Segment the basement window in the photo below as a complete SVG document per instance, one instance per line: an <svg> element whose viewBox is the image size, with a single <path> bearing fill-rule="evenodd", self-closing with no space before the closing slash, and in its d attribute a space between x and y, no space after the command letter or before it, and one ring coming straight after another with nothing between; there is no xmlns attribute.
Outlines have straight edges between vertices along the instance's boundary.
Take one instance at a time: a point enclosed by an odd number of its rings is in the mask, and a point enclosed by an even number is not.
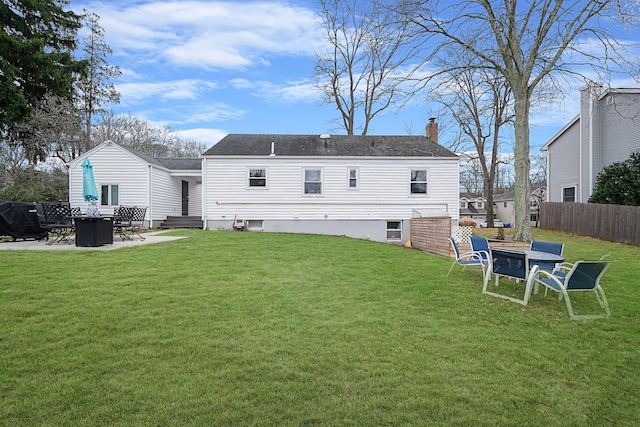
<svg viewBox="0 0 640 427"><path fill-rule="evenodd" d="M387 237L387 240L391 240L398 241L402 240L402 225L401 221L387 221L387 229L386 233Z"/></svg>

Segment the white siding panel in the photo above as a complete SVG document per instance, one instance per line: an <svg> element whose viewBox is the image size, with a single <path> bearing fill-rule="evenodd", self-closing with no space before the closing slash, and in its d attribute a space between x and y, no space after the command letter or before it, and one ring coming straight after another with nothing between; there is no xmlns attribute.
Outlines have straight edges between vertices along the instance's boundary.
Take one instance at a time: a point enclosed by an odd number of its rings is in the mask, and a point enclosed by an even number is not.
<svg viewBox="0 0 640 427"><path fill-rule="evenodd" d="M108 145L88 156L93 165L94 178L99 192L101 185L112 185L117 184L119 188L119 205L130 205L147 206L149 184L148 171L145 163L114 146ZM82 172L81 162L77 162L70 171L70 202L72 206L79 206L84 209L87 205L82 196ZM99 206L102 213L110 215L113 211L113 206Z"/></svg>
<svg viewBox="0 0 640 427"><path fill-rule="evenodd" d="M458 216L458 160L434 159L416 160L410 159L310 159L271 158L260 160L208 158L206 175L207 197L206 203L207 219L216 220L236 216L246 219L405 219L414 217L414 210L436 209L447 210L455 220ZM306 167L323 169L323 195L303 195L303 171ZM429 171L429 195L410 195L410 169L425 169ZM267 169L267 188L247 189L247 167L262 167ZM359 185L357 190L348 189L347 169L356 167L359 171Z"/></svg>
<svg viewBox="0 0 640 427"><path fill-rule="evenodd" d="M165 220L169 216L180 216L182 211L181 208L181 179L178 177L171 177L167 171L155 167L152 168L153 184L152 189L153 211L153 221Z"/></svg>

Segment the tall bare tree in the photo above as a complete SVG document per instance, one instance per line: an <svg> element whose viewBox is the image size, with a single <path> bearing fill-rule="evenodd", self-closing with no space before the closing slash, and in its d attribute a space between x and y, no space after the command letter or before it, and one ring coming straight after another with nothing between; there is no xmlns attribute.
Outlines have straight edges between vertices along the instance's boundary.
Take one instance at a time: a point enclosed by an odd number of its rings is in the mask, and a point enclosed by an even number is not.
<svg viewBox="0 0 640 427"><path fill-rule="evenodd" d="M402 104L406 99L407 93L404 88L409 78L413 63L418 56L422 44L412 42L407 21L397 21L389 8L382 0L320 0L320 14L329 48L327 52L316 52L316 63L314 71L316 86L320 89L325 103L335 105L340 114L340 119L347 134L352 135L359 130L363 136L369 131L371 121L379 114L394 104Z"/></svg>
<svg viewBox="0 0 640 427"><path fill-rule="evenodd" d="M415 25L417 29L434 48L430 59L446 54L448 47L453 46L466 50L479 60L481 66L491 69L505 79L513 95L515 118L515 144L514 149L516 198L515 203L515 239L523 241L531 240L528 205L530 193L529 173L530 167L529 117L532 99L536 91L546 85L556 85L556 78L565 73L577 74L576 61L581 57L581 65L589 65L596 71L606 70L606 60L588 46L577 43L581 38L591 37L604 45L604 51L611 55L620 51L620 46L607 28L598 24L598 18L605 13L605 8L615 1L589 0L580 1L550 0L520 1L516 0L467 0L454 3L448 1L400 0L398 10L404 18ZM454 68L465 68L468 64L459 64Z"/></svg>
<svg viewBox="0 0 640 427"><path fill-rule="evenodd" d="M74 150L80 154L92 148L91 134L94 115L104 111L103 106L108 103L119 103L120 95L111 81L122 75L120 67L108 64L107 57L112 54L112 50L105 40L104 30L99 24L99 16L84 9L83 21L88 31L88 35L83 39L82 44L83 59L87 65L87 71L76 81L77 107L82 120L84 132L83 138L78 142L81 146Z"/></svg>
<svg viewBox="0 0 640 427"><path fill-rule="evenodd" d="M109 140L155 158L164 157L191 158L200 156L207 149L206 145L193 141L183 140L178 133L169 127L154 127L147 120L128 114L116 114L111 111L105 111L100 116L100 122L93 129L93 138L100 142Z"/></svg>
<svg viewBox="0 0 640 427"><path fill-rule="evenodd" d="M483 194L487 201L487 227L493 227L493 201L498 168L501 162L500 154L501 132L504 126L513 124L513 108L510 88L503 77L491 70L480 67L452 68L446 65L453 59L456 63L464 62L459 57L469 56L467 51L459 52L455 49L450 49L443 68L451 70L442 76L444 80L432 92L438 100L449 112L460 128L464 139L472 143L474 151L464 150L472 163L478 166L482 182ZM471 63L476 58L470 57L466 62Z"/></svg>

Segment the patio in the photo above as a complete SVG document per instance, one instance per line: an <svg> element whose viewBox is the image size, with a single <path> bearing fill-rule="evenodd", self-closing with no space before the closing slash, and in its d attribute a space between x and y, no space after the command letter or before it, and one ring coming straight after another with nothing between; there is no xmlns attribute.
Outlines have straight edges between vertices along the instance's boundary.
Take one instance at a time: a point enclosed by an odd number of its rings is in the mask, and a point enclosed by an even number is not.
<svg viewBox="0 0 640 427"><path fill-rule="evenodd" d="M123 241L123 240L115 236L112 244L95 247L76 247L72 239L71 243L64 242L47 245L45 240L36 240L32 239L11 241L0 241L0 250L91 250L108 251L128 247L146 245L187 238L184 236L172 236L164 235L165 231L155 231L153 232L144 233L145 240L137 239Z"/></svg>

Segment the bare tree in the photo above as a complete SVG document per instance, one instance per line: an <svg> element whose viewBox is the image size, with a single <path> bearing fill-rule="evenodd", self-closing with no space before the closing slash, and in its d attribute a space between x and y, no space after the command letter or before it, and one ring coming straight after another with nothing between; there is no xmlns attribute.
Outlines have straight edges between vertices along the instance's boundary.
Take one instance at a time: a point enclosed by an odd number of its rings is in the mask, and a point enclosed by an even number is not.
<svg viewBox="0 0 640 427"><path fill-rule="evenodd" d="M486 219L488 227L493 227L493 201L498 167L501 162L500 154L501 130L506 125L513 125L513 108L510 88L502 76L492 71L481 67L453 68L447 65L453 60L457 63L465 62L461 57L468 56L466 63L471 63L475 58L469 57L468 52L451 48L442 68L452 70L442 76L444 80L433 91L437 99L449 112L460 128L464 139L472 143L474 150L465 152L478 167L482 183L482 192L487 202L487 212Z"/></svg>
<svg viewBox="0 0 640 427"><path fill-rule="evenodd" d="M489 0L467 0L454 3L447 1L400 0L398 10L435 47L430 59L446 54L450 45L466 50L479 60L474 65L491 69L505 79L513 95L515 118L515 143L514 150L515 172L515 240L527 241L532 239L528 212L530 189L529 175L530 165L529 118L532 99L536 91L544 87L560 86L556 78L567 73L576 74L576 58L582 58L582 65L590 65L596 72L606 70L606 60L586 47L575 42L583 37L591 37L601 42L609 56L619 51L620 47L605 26L598 25L597 18L603 14L610 1L594 0L571 2L560 0L540 0L525 2L514 0L493 1ZM454 68L465 68L469 64L457 64Z"/></svg>
<svg viewBox="0 0 640 427"><path fill-rule="evenodd" d="M88 12L85 8L83 20L89 31L88 35L84 38L82 51L84 55L83 59L87 64L87 72L81 76L76 83L77 101L77 107L83 123L84 133L83 137L79 142L82 146L77 149L80 154L95 146L90 140L93 116L103 111L104 103L120 103L120 96L111 81L121 76L120 67L111 65L107 61L107 56L113 54L110 47L104 40L104 30L99 24L99 15Z"/></svg>
<svg viewBox="0 0 640 427"><path fill-rule="evenodd" d="M71 160L81 154L79 151L78 142L81 138L81 129L79 117L72 102L62 97L51 95L45 95L37 104L28 121L18 126L22 141L23 150L13 150L14 154L22 153L30 166L35 166L38 159L45 159L50 156L60 159L65 165Z"/></svg>
<svg viewBox="0 0 640 427"><path fill-rule="evenodd" d="M154 127L144 119L127 114L120 115L108 110L100 115L100 123L93 128L93 139L100 142L109 140L155 158L164 157L177 157L181 158L198 157L206 150L206 145L181 139L177 132L168 127Z"/></svg>
<svg viewBox="0 0 640 427"><path fill-rule="evenodd" d="M407 94L403 87L408 81L413 64L420 50L420 43L410 42L411 35L406 21L397 21L383 1L351 0L320 0L320 14L330 48L328 52L316 53L316 63L314 71L317 86L322 93L324 102L335 105L339 112L342 126L349 135L355 134L356 130L361 130L362 135L367 135L372 119L392 105L404 102ZM357 116L362 116L362 122L358 123Z"/></svg>

